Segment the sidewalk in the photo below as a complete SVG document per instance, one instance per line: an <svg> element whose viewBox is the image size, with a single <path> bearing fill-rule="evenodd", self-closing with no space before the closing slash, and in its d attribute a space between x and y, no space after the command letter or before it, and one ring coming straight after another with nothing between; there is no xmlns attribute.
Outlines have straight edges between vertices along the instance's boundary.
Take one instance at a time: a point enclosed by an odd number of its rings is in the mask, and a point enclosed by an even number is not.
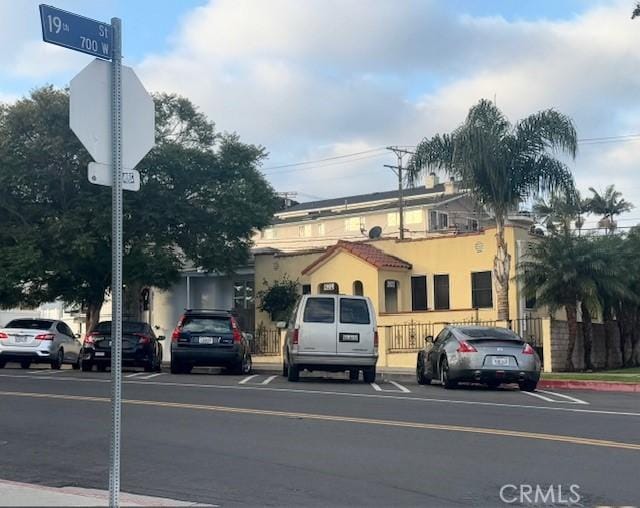
<svg viewBox="0 0 640 508"><path fill-rule="evenodd" d="M109 495L107 491L69 487L58 488L8 481L0 479L0 506L48 507L53 506L67 507L74 506L93 507L108 506ZM124 507L161 507L165 506L172 507L215 506L162 498L152 497L121 493L120 498L120 504Z"/></svg>

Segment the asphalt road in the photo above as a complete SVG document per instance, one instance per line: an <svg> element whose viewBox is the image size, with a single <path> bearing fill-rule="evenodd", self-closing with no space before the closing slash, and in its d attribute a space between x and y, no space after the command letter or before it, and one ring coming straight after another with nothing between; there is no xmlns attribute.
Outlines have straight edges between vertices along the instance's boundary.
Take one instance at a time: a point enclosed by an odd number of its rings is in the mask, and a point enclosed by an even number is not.
<svg viewBox="0 0 640 508"><path fill-rule="evenodd" d="M492 391L478 386L446 391L439 386L420 386L408 378L379 378L373 386L334 375L325 377L305 375L298 384L273 375L232 376L205 369L190 375L150 374L133 370L125 372L122 460L122 490L127 492L227 506L518 506L545 499L561 506L579 494L582 506L640 505L640 397L636 394L554 391L525 394L511 387ZM0 373L0 479L54 486L107 488L110 417L110 373L24 369L6 367Z"/></svg>

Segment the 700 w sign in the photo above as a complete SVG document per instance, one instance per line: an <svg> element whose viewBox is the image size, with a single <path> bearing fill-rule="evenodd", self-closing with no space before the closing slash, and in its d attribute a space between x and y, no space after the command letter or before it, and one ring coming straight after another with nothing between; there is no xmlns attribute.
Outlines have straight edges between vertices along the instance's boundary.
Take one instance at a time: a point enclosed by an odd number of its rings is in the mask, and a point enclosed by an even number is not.
<svg viewBox="0 0 640 508"><path fill-rule="evenodd" d="M99 58L110 60L113 52L112 43L112 30L110 25L53 7L42 4L40 9L43 37L44 41L86 53Z"/></svg>

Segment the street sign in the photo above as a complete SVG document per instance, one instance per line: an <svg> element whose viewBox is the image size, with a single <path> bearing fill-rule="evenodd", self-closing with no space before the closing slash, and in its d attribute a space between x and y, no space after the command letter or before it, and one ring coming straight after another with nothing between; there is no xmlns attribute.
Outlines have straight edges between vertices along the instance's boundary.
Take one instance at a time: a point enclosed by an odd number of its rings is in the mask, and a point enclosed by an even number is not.
<svg viewBox="0 0 640 508"><path fill-rule="evenodd" d="M112 28L108 23L104 23L47 5L40 4L40 11L43 39L46 42L89 54L99 58L110 60L113 54L112 35Z"/></svg>
<svg viewBox="0 0 640 508"><path fill-rule="evenodd" d="M97 185L112 186L113 182L113 166L94 162L88 164L88 178L89 182ZM123 168L122 173L122 190L136 191L140 191L140 173L136 170Z"/></svg>
<svg viewBox="0 0 640 508"><path fill-rule="evenodd" d="M72 79L70 85L70 127L96 162L111 165L113 156L111 122L111 71L109 63L101 60L94 60ZM130 67L122 66L122 168L134 168L155 144L155 112L153 100Z"/></svg>

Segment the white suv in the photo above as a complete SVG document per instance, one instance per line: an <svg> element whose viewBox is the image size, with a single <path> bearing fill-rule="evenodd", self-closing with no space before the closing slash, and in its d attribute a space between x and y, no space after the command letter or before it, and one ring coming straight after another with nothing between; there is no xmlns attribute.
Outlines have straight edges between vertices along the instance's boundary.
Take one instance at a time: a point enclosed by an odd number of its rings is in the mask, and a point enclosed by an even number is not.
<svg viewBox="0 0 640 508"><path fill-rule="evenodd" d="M357 380L362 369L364 381L370 383L375 381L378 352L378 338L375 314L371 301L367 296L323 295L303 295L298 301L287 324L286 337L283 353L283 374L291 381L298 381L300 370L342 372L349 370L351 380Z"/></svg>

